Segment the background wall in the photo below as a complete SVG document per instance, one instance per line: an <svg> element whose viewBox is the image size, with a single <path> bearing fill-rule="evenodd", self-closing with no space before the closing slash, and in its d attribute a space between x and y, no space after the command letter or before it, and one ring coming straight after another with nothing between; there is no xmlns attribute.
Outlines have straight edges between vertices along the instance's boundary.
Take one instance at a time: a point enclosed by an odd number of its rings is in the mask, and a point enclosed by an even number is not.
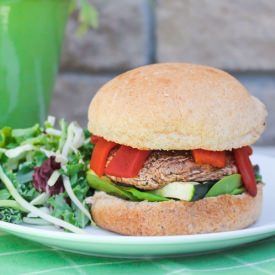
<svg viewBox="0 0 275 275"><path fill-rule="evenodd" d="M56 86L51 112L59 117L76 120L85 126L87 122L86 115L89 102L99 87L117 74L134 67L157 62L179 61L206 64L214 66L228 71L237 77L251 92L262 100L267 106L269 113L267 130L258 143L260 145L275 145L275 0L231 0L202 0L198 1L184 0L167 1L163 0L150 1L142 0L89 0L96 6L99 16L99 29L91 30L84 36L78 37L74 34L76 26L76 19L71 19L68 25L63 53L61 71Z"/></svg>

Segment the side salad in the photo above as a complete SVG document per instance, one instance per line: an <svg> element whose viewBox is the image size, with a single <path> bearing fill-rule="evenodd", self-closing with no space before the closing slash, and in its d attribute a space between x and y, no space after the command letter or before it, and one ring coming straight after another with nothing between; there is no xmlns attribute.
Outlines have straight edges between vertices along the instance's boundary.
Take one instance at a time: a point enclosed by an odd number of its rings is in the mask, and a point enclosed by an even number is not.
<svg viewBox="0 0 275 275"><path fill-rule="evenodd" d="M91 223L92 219L88 207L85 203L85 198L93 193L89 186L86 179L86 174L93 146L90 142L90 135L88 131L84 130L75 122L68 123L63 120L59 120L59 129L55 128L55 117L49 117L42 127L37 124L30 128L22 129L14 129L7 127L0 129L0 220L15 223L25 223L42 225L51 224L69 231L79 233L83 233L82 228Z"/></svg>

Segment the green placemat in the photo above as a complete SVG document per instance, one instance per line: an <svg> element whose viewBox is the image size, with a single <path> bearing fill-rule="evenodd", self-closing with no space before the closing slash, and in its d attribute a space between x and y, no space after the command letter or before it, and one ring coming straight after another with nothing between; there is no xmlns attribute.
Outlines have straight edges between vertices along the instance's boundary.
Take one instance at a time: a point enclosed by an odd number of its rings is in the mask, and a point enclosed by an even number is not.
<svg viewBox="0 0 275 275"><path fill-rule="evenodd" d="M87 256L69 253L54 249L7 234L0 232L0 274L10 275L25 274L42 274L51 275L64 274L68 275L73 274L109 274L113 275L132 274L164 274L168 275L181 274L266 274L275 274L275 237L241 247L225 251L210 254L163 259L118 259Z"/></svg>

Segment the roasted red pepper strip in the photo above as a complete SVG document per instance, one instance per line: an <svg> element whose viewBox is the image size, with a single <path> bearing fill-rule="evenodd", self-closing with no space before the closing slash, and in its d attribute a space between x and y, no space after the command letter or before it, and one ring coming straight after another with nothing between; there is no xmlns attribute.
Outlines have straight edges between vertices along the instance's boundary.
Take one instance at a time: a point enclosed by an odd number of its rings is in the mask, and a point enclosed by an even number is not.
<svg viewBox="0 0 275 275"><path fill-rule="evenodd" d="M243 147L238 149L234 149L233 152L235 160L239 173L241 174L243 183L249 194L253 197L257 195L257 186L252 164L249 158L249 152L246 147Z"/></svg>
<svg viewBox="0 0 275 275"><path fill-rule="evenodd" d="M244 146L243 148L247 153L249 156L253 154L253 150L251 146Z"/></svg>
<svg viewBox="0 0 275 275"><path fill-rule="evenodd" d="M117 144L113 142L107 141L105 139L101 138L96 142L94 149L93 150L91 161L90 163L90 167L98 176L102 176L104 174L104 170L106 165L107 158L110 152Z"/></svg>
<svg viewBox="0 0 275 275"><path fill-rule="evenodd" d="M101 137L94 135L92 135L91 138L91 143L95 145L98 141L100 138L101 140Z"/></svg>
<svg viewBox="0 0 275 275"><path fill-rule="evenodd" d="M151 151L144 150L140 150L130 147L122 145L118 150L113 158L108 165L105 170L105 174L118 177L128 178L132 178L137 176L140 170L144 165L145 160L147 159L150 154Z"/></svg>
<svg viewBox="0 0 275 275"><path fill-rule="evenodd" d="M194 159L196 163L203 164L208 164L218 168L223 168L226 164L226 156L224 151L211 151L200 149L196 149L191 151Z"/></svg>

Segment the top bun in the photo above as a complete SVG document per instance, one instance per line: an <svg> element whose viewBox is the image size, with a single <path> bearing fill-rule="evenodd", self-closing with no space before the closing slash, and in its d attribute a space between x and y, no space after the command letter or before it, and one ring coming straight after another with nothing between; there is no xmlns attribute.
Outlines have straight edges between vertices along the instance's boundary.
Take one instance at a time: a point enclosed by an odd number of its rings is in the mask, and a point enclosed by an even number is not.
<svg viewBox="0 0 275 275"><path fill-rule="evenodd" d="M163 63L140 67L122 74L105 84L97 93L90 104L88 116L89 120L88 127L93 134L103 137L107 140L140 149L177 150L203 149L212 150L229 150L254 143L263 132L267 113L264 105L256 98L250 95L241 83L226 72L207 66L179 63Z"/></svg>

